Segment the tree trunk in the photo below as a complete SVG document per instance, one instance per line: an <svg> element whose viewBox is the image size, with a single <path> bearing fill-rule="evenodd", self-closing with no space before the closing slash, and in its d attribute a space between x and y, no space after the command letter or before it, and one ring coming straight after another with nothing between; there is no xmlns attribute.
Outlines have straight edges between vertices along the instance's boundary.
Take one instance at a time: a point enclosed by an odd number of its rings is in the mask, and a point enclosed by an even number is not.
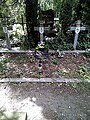
<svg viewBox="0 0 90 120"><path fill-rule="evenodd" d="M28 41L27 39L29 48L33 48L37 45L38 41L37 34L34 30L34 27L37 26L37 12L38 0L26 0L26 15L27 29L27 35Z"/></svg>

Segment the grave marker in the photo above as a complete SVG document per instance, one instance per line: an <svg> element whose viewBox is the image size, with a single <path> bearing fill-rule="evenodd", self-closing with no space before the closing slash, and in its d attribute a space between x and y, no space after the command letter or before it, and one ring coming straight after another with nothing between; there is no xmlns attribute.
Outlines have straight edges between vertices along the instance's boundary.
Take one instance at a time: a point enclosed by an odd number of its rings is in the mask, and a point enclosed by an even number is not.
<svg viewBox="0 0 90 120"><path fill-rule="evenodd" d="M72 31L75 31L74 43L73 46L74 50L76 50L78 39L78 38L80 31L85 31L86 29L87 28L82 26L81 28L80 25L81 21L79 19L76 23L76 27L70 27L71 32Z"/></svg>
<svg viewBox="0 0 90 120"><path fill-rule="evenodd" d="M39 31L40 35L40 43L38 45L39 49L42 48L44 48L44 33L45 31L49 31L50 28L48 27L44 27L43 24L43 20L42 22L41 20L40 25L39 27L34 27L35 32L36 31ZM36 58L40 59L39 60L38 63L38 68L39 78L40 80L40 75L43 73L42 68L42 53L43 52L40 51L36 52Z"/></svg>
<svg viewBox="0 0 90 120"><path fill-rule="evenodd" d="M44 35L43 35L45 31L49 31L50 28L49 27L45 27L43 26L43 22L41 20L40 25L39 27L34 27L35 32L36 31L39 31L40 35L40 43L42 44L44 39Z"/></svg>
<svg viewBox="0 0 90 120"><path fill-rule="evenodd" d="M10 40L9 35L9 33L7 27L3 27L3 32L4 30L6 40L6 44L8 49L11 50Z"/></svg>

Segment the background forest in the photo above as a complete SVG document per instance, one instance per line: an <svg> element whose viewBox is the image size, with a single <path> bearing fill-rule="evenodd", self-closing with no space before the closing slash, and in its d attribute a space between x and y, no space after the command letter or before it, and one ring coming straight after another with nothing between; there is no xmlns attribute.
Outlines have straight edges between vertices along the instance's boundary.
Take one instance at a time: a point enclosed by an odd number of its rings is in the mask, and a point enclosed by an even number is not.
<svg viewBox="0 0 90 120"><path fill-rule="evenodd" d="M38 21L39 17L38 16L38 11L41 10L46 10L50 9L54 10L54 16L55 18L59 18L59 21L56 23L59 29L58 36L52 40L48 41L48 47L54 49L58 49L63 50L72 49L72 47L74 36L74 32L70 31L69 30L70 26L75 26L75 23L77 20L81 20L81 26L86 26L87 28L87 30L80 33L78 45L78 49L90 49L90 1L88 0L1 0L0 3L0 40L3 41L4 39L4 34L2 28L7 25L10 26L14 26L14 23L17 23L21 25L22 26L17 26L16 30L12 32L11 38L12 40L12 42L16 40L18 44L21 42L21 45L22 49L29 49L33 48L37 46L38 40L37 35L35 35L33 28L35 26L37 26ZM22 27L22 31L21 29Z"/></svg>

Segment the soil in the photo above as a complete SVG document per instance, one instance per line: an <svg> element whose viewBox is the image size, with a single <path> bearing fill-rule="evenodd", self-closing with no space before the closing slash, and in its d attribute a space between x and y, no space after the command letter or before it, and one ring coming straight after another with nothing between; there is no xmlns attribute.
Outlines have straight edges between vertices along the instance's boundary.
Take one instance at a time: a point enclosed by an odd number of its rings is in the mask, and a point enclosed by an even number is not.
<svg viewBox="0 0 90 120"><path fill-rule="evenodd" d="M63 83L17 83L19 84L11 83L3 83L5 84L0 84L0 111L19 112L26 112L27 114L27 120L90 120L90 90L85 90L78 88L77 89L72 87L71 85ZM90 86L90 85L88 82L89 86Z"/></svg>
<svg viewBox="0 0 90 120"><path fill-rule="evenodd" d="M49 78L47 77L52 78L85 78L90 79L90 55L85 54L69 53L63 54L63 56L59 57L58 57L57 53L51 53L47 56L43 55L43 57L41 57L41 63L40 64L43 64L40 66L39 64L40 60L40 59L37 59L33 54L27 53L23 54L19 53L20 54L2 54L1 53L0 58L8 59L7 60L5 63L4 68L5 69L0 72L0 77L3 78L23 78L21 77L29 78L31 77L36 78L38 77Z"/></svg>
<svg viewBox="0 0 90 120"><path fill-rule="evenodd" d="M0 85L0 111L19 112L26 112L27 114L27 120L90 120L90 104L89 106L90 100L90 83L76 83L78 84L72 83L3 83L1 84ZM26 78L30 77L54 77L52 78L58 77L63 78L61 77L72 78L89 78L90 74L90 57L85 54L76 54L72 53L66 54L58 58L58 56L55 52L55 54L52 53L47 56L43 56L41 57L42 69L39 70L39 63L40 59L35 58L34 54L30 54L24 53L26 54L1 54L0 57L1 58L0 62L2 67L0 67L0 77L3 78L5 77L10 78L17 78L26 77ZM39 72L41 72L40 76L39 76Z"/></svg>

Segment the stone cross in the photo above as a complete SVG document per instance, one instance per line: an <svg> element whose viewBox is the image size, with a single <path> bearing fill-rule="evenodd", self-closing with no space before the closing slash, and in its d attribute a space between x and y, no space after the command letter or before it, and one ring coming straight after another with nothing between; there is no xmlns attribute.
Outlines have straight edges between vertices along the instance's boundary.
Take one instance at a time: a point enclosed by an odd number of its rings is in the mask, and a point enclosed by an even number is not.
<svg viewBox="0 0 90 120"><path fill-rule="evenodd" d="M80 25L81 21L79 19L76 23L76 27L70 27L71 32L72 31L75 31L74 43L73 46L74 50L76 50L77 42L78 42L78 38L80 31L85 31L86 29L87 28L82 26L81 28Z"/></svg>
<svg viewBox="0 0 90 120"><path fill-rule="evenodd" d="M3 32L4 30L6 40L6 44L8 49L11 50L10 40L9 35L9 33L7 27L3 27Z"/></svg>
<svg viewBox="0 0 90 120"><path fill-rule="evenodd" d="M44 37L44 35L43 35L45 31L49 31L50 28L49 27L45 27L43 26L43 22L41 20L40 25L39 27L34 27L35 32L36 31L39 31L40 35L40 43L43 43Z"/></svg>

